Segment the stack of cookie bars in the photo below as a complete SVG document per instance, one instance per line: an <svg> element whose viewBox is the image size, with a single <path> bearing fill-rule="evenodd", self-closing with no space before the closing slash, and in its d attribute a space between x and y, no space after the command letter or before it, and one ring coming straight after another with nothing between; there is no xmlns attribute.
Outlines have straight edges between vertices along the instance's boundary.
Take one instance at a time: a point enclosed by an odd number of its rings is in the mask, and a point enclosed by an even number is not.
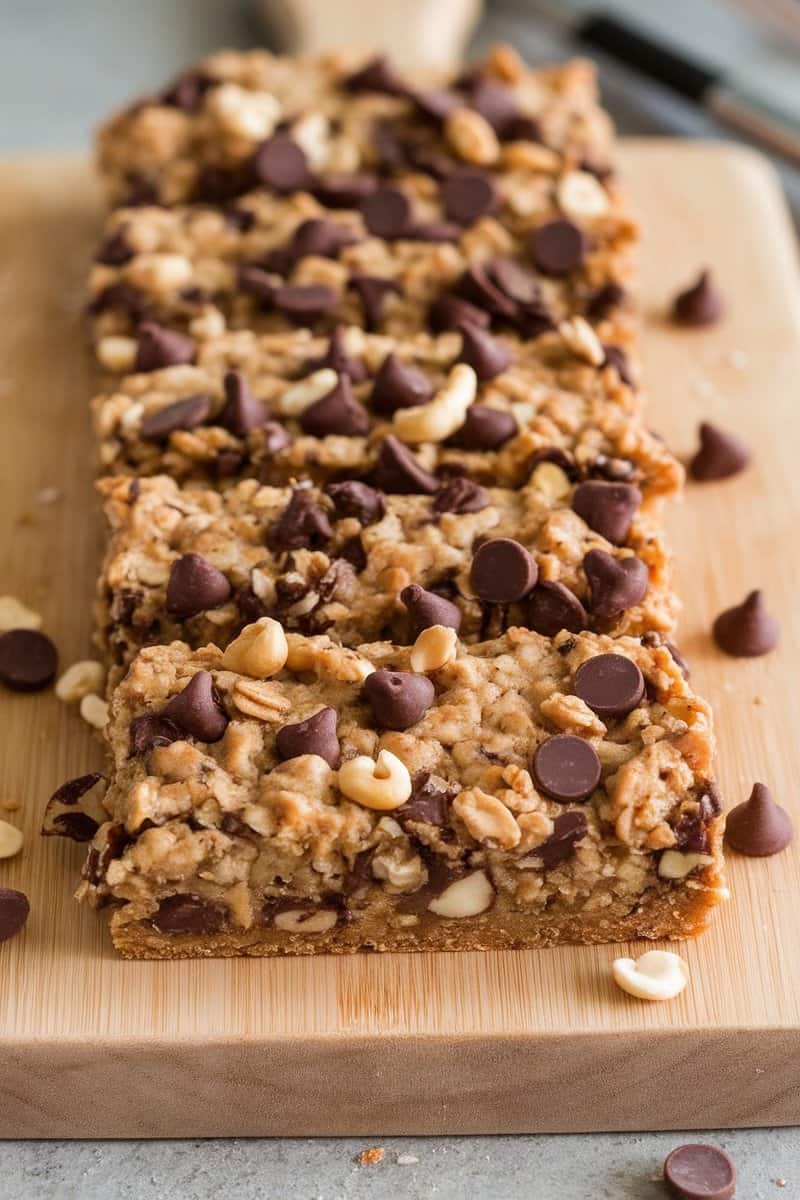
<svg viewBox="0 0 800 1200"><path fill-rule="evenodd" d="M101 800L90 776L55 799L50 818L82 804L93 835L79 894L96 906L111 905L113 943L127 957L500 948L695 935L722 894L721 805L713 780L711 712L692 691L671 638L678 610L659 513L681 484L681 467L643 421L633 266L638 231L615 180L613 135L586 62L531 71L505 46L452 79L421 82L403 78L386 58L279 59L264 52L219 54L113 118L99 133L99 161L113 206L90 278L92 338L105 383L93 406L110 534L97 597L98 635L111 670L110 779Z"/></svg>

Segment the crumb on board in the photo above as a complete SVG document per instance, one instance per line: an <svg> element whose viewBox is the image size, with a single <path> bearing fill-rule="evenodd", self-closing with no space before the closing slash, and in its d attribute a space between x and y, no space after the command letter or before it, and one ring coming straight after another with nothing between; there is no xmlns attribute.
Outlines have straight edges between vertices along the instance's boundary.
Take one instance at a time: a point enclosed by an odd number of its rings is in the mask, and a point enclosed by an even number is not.
<svg viewBox="0 0 800 1200"><path fill-rule="evenodd" d="M380 1164L385 1156L385 1150L381 1147L373 1147L360 1152L357 1156L357 1161L360 1166L368 1166Z"/></svg>

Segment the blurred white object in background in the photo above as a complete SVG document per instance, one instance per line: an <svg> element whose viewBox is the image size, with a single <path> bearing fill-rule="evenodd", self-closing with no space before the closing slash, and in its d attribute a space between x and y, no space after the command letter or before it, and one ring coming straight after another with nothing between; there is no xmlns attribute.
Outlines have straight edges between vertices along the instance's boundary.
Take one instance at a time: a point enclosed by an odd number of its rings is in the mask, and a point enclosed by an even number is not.
<svg viewBox="0 0 800 1200"><path fill-rule="evenodd" d="M481 11L481 0L257 0L257 5L269 30L282 51L311 53L343 47L367 51L377 49L390 50L393 61L402 66L420 68L446 68L458 62L477 24Z"/></svg>

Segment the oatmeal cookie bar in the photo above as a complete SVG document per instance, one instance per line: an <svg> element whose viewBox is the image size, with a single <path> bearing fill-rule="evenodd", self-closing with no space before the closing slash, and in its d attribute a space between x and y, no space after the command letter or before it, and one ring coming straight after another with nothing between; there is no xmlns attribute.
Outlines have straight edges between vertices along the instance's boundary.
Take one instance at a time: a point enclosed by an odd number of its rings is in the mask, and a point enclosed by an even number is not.
<svg viewBox="0 0 800 1200"><path fill-rule="evenodd" d="M641 399L627 383L627 363L617 348L600 346L586 325L530 343L472 332L419 337L398 342L353 328L337 330L330 340L303 332L257 336L242 330L198 343L196 363L180 363L127 376L93 402L102 469L111 473L169 474L180 480L221 482L253 475L273 485L304 476L319 482L371 474L385 491L425 492L439 486L431 474L465 473L477 481L517 487L527 479L536 456L549 451L575 473L637 482L646 501L676 492L682 473L670 451L637 420Z"/></svg>
<svg viewBox="0 0 800 1200"><path fill-rule="evenodd" d="M125 667L143 645L183 640L196 648L212 641L224 649L246 624L265 615L278 619L285 629L308 634L324 633L349 646L381 639L408 644L427 625L445 623L469 642L497 635L510 625L522 625L552 636L563 628L618 634L671 633L678 605L670 584L670 562L661 536L635 508L639 494L634 485L595 481L573 484L561 466L545 459L522 489L481 488L459 478L435 495L391 495L354 480L328 486L326 491L304 485L294 489L265 487L250 479L224 491L179 486L166 476L105 479L100 484L111 533L98 587L97 626L101 644L114 667ZM122 673L112 669L111 683Z"/></svg>
<svg viewBox="0 0 800 1200"><path fill-rule="evenodd" d="M366 174L391 178L414 169L437 175L458 161L513 162L515 153L543 163L559 158L603 175L612 168L613 131L608 117L599 106L594 68L587 60L576 60L560 66L529 69L509 46L499 46L458 75L404 81L388 60L341 53L299 58L277 57L264 51L218 53L194 66L158 95L147 96L111 117L98 132L97 161L113 204L227 202L260 183L282 190L304 180L332 199L361 186Z"/></svg>
<svg viewBox="0 0 800 1200"><path fill-rule="evenodd" d="M130 958L429 950L478 950L696 935L723 896L720 800L712 779L712 735L709 707L692 693L666 648L644 646L634 639L563 633L553 640L522 629L468 648L439 626L409 649L379 643L348 651L321 637L284 636L280 626L266 619L223 653L216 646L194 651L180 643L143 650L115 694L107 734L113 760L104 821L92 840L78 896L96 906L112 904L111 930L116 949ZM65 822L63 798L82 789L59 788L56 815Z"/></svg>

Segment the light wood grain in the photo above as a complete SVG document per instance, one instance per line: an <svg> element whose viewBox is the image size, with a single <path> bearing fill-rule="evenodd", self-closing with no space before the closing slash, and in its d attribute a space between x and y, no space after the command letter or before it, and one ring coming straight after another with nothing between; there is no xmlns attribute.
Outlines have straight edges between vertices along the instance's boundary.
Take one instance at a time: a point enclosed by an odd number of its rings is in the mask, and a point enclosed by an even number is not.
<svg viewBox="0 0 800 1200"><path fill-rule="evenodd" d="M650 1005L624 997L608 980L615 947L498 954L238 962L126 963L115 959L101 919L70 901L81 851L36 837L45 799L57 784L100 760L81 719L48 696L0 698L1 798L18 798L28 839L22 858L0 864L0 885L22 887L31 895L32 917L24 934L0 947L0 1087L0 1136L90 1136L462 1132L693 1127L800 1122L800 957L797 938L800 847L765 862L731 858L732 899L703 939L682 949L692 970L691 987L670 1005ZM740 432L758 451L755 467L736 481L691 489L670 521L686 608L681 643L694 665L694 683L716 704L724 790L730 804L742 799L756 777L769 783L800 824L795 718L799 630L797 525L800 518L800 295L791 234L772 176L755 154L715 146L638 142L624 148L625 174L646 226L643 285L648 312L646 351L653 423L684 453L692 448L697 419L709 417ZM98 529L90 499L87 371L79 319L80 283L95 234L97 194L83 162L51 158L10 162L0 169L0 374L4 420L0 451L0 510L3 514L2 587L41 609L66 663L88 652ZM715 652L706 633L715 612L761 583L783 625L782 649L766 659L738 663ZM668 299L704 263L712 264L731 308L723 326L707 332L677 332L662 319ZM62 488L64 501L50 508L36 503L38 489Z"/></svg>

